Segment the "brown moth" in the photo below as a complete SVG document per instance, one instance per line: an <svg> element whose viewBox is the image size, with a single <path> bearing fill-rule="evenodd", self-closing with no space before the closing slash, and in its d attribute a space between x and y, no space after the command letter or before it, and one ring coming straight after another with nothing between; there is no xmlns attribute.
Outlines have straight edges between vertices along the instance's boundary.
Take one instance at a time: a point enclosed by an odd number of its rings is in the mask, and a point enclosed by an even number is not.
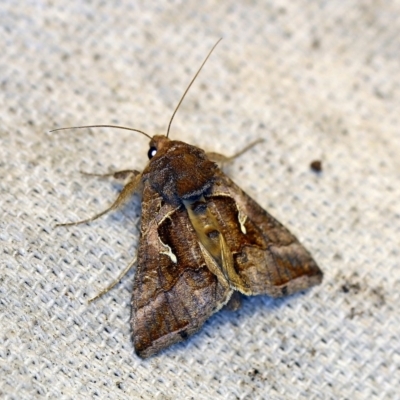
<svg viewBox="0 0 400 400"><path fill-rule="evenodd" d="M251 145L233 157L226 157L213 153L208 153L197 147L168 138L171 122L184 97L216 45L214 45L182 97L171 118L166 135L156 135L152 138L145 133L131 128L119 127L140 132L150 138L148 157L149 161L143 172L133 171L123 171L112 174L116 178L124 177L129 179L113 205L103 212L87 220L59 225L73 225L91 221L122 205L135 192L142 192L142 213L136 273L133 286L131 326L135 351L141 357L146 358L177 342L181 341L198 331L207 319L224 306L238 307L238 294L249 295L265 294L275 297L288 295L320 283L323 275L310 254L288 230L263 209L224 174L214 161L228 161L247 150ZM117 281L101 293L101 295L115 285Z"/></svg>

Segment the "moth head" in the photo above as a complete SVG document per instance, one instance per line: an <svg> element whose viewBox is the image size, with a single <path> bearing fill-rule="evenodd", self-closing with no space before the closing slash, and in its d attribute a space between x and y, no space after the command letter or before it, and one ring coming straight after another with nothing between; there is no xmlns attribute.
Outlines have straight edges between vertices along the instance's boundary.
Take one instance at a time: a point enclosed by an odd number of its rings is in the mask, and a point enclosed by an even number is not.
<svg viewBox="0 0 400 400"><path fill-rule="evenodd" d="M160 155L165 152L168 148L171 142L166 136L162 135L154 135L149 144L148 157L150 161L154 156L159 155Z"/></svg>

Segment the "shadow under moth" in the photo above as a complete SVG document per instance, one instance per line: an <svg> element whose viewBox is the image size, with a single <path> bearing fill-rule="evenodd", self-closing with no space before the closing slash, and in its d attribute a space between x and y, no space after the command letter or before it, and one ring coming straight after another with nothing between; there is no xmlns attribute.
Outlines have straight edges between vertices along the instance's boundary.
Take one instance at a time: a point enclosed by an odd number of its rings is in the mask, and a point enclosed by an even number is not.
<svg viewBox="0 0 400 400"><path fill-rule="evenodd" d="M246 194L221 171L216 162L222 163L230 160L248 150L252 145L230 158L214 153L207 153L201 149L183 142L169 139L169 132L172 121L184 97L219 41L211 50L184 93L170 120L166 135L151 136L134 128L118 127L142 133L150 139L148 155L149 161L143 172L132 170L115 172L105 176L128 179L116 201L108 209L93 217L82 221L58 225L68 226L92 221L112 210L119 208L137 191L142 194L140 237L137 258L125 269L124 274L136 263L137 268L133 283L131 324L133 342L136 353L144 359L175 343L183 340L198 331L210 316L225 306L237 309L240 304L240 293L247 296L264 294L274 297L285 296L321 283L323 274L309 253L289 231ZM105 293L119 281L122 275L114 283L100 293L96 298ZM111 125L93 125L85 127L116 127Z"/></svg>

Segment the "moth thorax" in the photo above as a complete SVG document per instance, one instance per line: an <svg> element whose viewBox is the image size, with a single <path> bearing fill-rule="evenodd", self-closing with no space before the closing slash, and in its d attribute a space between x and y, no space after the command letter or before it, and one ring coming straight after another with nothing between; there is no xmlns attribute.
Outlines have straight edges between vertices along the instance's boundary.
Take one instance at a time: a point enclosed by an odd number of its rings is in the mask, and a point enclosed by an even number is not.
<svg viewBox="0 0 400 400"><path fill-rule="evenodd" d="M170 141L164 151L157 153L148 166L148 175L152 188L156 191L168 202L176 204L182 203L183 200L194 199L201 197L214 183L215 170L217 169L216 164L208 159L204 151L198 148L179 141Z"/></svg>

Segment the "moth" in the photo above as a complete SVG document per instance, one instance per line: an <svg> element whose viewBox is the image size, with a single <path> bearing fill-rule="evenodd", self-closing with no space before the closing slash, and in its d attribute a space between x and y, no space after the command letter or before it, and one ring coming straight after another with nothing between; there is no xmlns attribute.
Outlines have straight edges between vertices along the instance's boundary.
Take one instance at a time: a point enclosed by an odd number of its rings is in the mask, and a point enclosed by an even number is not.
<svg viewBox="0 0 400 400"><path fill-rule="evenodd" d="M150 137L147 133L133 128L118 127L142 133L150 139L147 165L143 171L122 171L110 174L117 178L128 178L127 182L113 205L98 215L82 221L58 225L68 226L92 221L112 210L119 208L135 191L142 194L140 238L137 257L124 272L136 263L137 267L133 283L131 324L133 342L136 353L143 358L151 356L171 345L187 338L199 330L210 316L225 306L238 307L239 294L248 296L265 294L274 297L289 295L320 283L323 275L310 253L304 248L293 234L269 214L223 173L215 161L226 162L248 150L251 145L233 157L227 157L214 153L207 153L198 147L168 138L172 120L184 97L219 41L210 51L184 93L170 120L166 135L157 135ZM99 294L104 293L117 283L119 279ZM93 125L83 127L110 126L114 125Z"/></svg>

